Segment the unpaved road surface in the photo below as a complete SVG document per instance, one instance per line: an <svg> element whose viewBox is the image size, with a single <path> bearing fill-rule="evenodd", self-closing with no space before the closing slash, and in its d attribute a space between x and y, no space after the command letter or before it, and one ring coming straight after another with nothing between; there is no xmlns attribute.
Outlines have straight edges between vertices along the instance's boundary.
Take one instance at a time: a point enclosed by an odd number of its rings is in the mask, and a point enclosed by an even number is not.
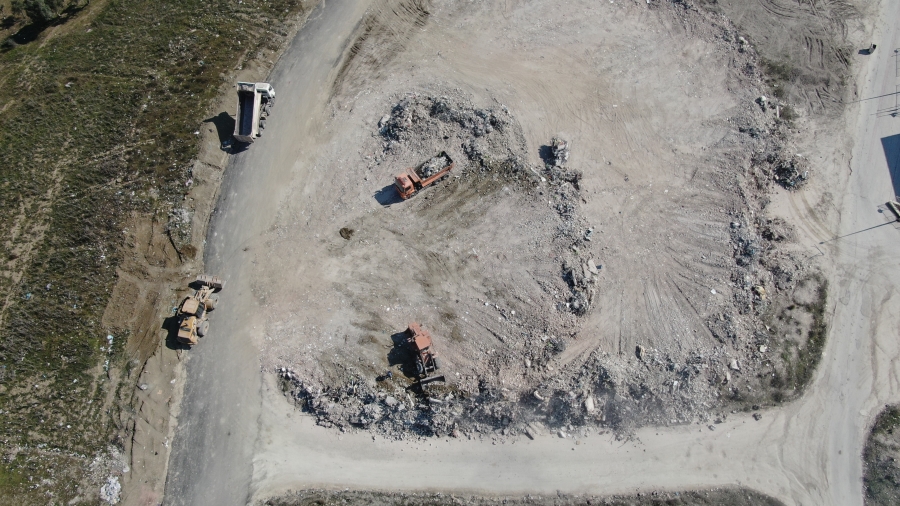
<svg viewBox="0 0 900 506"><path fill-rule="evenodd" d="M340 433L323 429L286 403L270 367L260 375L261 349L278 350L266 342L272 305L280 310L278 282L300 274L317 274L308 266L260 281L252 276L267 262L282 267L291 263L257 251L302 257L305 253L302 241L278 250L283 235L290 235L283 210L321 212L321 207L302 208L302 199L325 202L316 192L321 178L311 139L333 140L318 128L339 70L335 66L345 41L366 7L363 2L352 6L327 4L313 15L271 79L280 92L277 112L269 123L266 136L234 160L210 237L208 269L225 276L229 283L221 299L210 340L195 348L187 366L188 377L167 486L167 501L172 504L238 504L309 486L368 488L384 490L431 489L511 494L568 492L625 493L640 489L674 489L735 484L750 487L793 504L862 504L860 457L867 425L885 402L897 401L896 338L898 314L895 294L897 261L892 255L899 233L891 224L847 236L887 221L877 208L894 194L885 148L900 130L894 118L882 113L899 83L894 48L900 46L895 25L883 23L876 37L880 49L865 65L860 86L861 98L886 96L859 102L859 123L847 129L857 137L848 179L833 184L848 190L841 203L841 227L833 231L796 210L800 196L782 194L787 216L801 225L799 241L813 255L821 251L830 266L833 325L823 361L811 388L803 398L778 410L764 411L762 421L734 414L713 429L696 424L640 429L633 442L622 444L606 433L563 439L549 433L528 439L489 441L444 438L396 443L364 433ZM459 62L457 68L471 80L498 62ZM534 146L566 126L550 125L526 135ZM900 19L900 2L885 2L880 20ZM312 298L310 305L325 303L324 312L335 311L326 326L350 309ZM562 82L559 88L535 93L535 101L567 93ZM346 267L338 263L323 266L326 275ZM344 222L322 227L335 235ZM640 141L626 137L620 141L639 147ZM639 197L651 195L648 180ZM329 114L345 119L338 107ZM543 110L556 110L561 104L552 103ZM493 89L503 89L502 82L489 84ZM561 105L577 112L578 104Z"/></svg>
<svg viewBox="0 0 900 506"><path fill-rule="evenodd" d="M224 180L220 206L211 223L206 261L209 272L222 272L227 284L216 315L215 329L203 344L192 351L187 367L187 382L166 485L166 504L209 505L242 504L247 503L254 446L257 436L261 402L261 382L258 354L261 323L258 302L250 294L252 280L243 275L240 267L254 260L248 254L277 211L282 185L292 177L293 164L303 145L302 140L314 130L327 96L321 86L333 78L334 66L344 49L342 45L362 14L361 2L323 3L310 17L270 78L276 90L294 91L278 96L278 110L268 121L269 132L291 133L292 140L285 149L274 149L284 140L273 136L262 137L249 150L235 156Z"/></svg>

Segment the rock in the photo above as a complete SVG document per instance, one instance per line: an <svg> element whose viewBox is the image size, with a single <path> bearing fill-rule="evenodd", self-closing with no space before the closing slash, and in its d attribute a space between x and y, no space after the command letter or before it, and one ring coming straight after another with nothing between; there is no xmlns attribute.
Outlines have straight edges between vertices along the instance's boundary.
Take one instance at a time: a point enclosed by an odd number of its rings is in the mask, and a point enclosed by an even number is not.
<svg viewBox="0 0 900 506"><path fill-rule="evenodd" d="M568 437L568 436L564 431L560 430L558 432L558 437L564 439Z"/></svg>
<svg viewBox="0 0 900 506"><path fill-rule="evenodd" d="M380 120L378 124L379 128L384 128L385 124L386 126L388 122L391 119L390 115L384 115Z"/></svg>
<svg viewBox="0 0 900 506"><path fill-rule="evenodd" d="M387 396L384 400L385 404L390 407L394 407L398 405L400 403L399 402L395 397L391 396Z"/></svg>
<svg viewBox="0 0 900 506"><path fill-rule="evenodd" d="M538 400L543 402L544 400L545 402L545 398L542 396L540 394L537 390L535 390L533 396Z"/></svg>
<svg viewBox="0 0 900 506"><path fill-rule="evenodd" d="M594 400L592 396L587 396L587 397L584 402L585 408L585 410L589 413L591 413L595 411L595 405Z"/></svg>
<svg viewBox="0 0 900 506"><path fill-rule="evenodd" d="M739 371L740 369L739 363L737 359L732 359L729 365L729 366L732 370Z"/></svg>
<svg viewBox="0 0 900 506"><path fill-rule="evenodd" d="M758 286L754 287L754 292L755 292L757 296L759 296L760 300L765 301L767 298L767 293L764 287L762 286Z"/></svg>
<svg viewBox="0 0 900 506"><path fill-rule="evenodd" d="M587 262L587 266L590 273L593 274L598 274L599 270L593 259L589 259Z"/></svg>
<svg viewBox="0 0 900 506"><path fill-rule="evenodd" d="M731 381L731 376L730 372L726 371L725 373L725 377L723 381L723 384L728 383Z"/></svg>
<svg viewBox="0 0 900 506"><path fill-rule="evenodd" d="M762 416L760 413L753 413L752 417L753 415L754 420L758 421L761 420Z"/></svg>
<svg viewBox="0 0 900 506"><path fill-rule="evenodd" d="M763 345L759 347L759 351L762 353L765 353L767 350L767 346Z"/></svg>
<svg viewBox="0 0 900 506"><path fill-rule="evenodd" d="M140 390L147 390L149 387L149 385L145 383L142 383L139 387Z"/></svg>
<svg viewBox="0 0 900 506"><path fill-rule="evenodd" d="M636 356L639 360L643 360L646 353L646 349L643 345L638 345L637 344L635 354L636 352Z"/></svg>

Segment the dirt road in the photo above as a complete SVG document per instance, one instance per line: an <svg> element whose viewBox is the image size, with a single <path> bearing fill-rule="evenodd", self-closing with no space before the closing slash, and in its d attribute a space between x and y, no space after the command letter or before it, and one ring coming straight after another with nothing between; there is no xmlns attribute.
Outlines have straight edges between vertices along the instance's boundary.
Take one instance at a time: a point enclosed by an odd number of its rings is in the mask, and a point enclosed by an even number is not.
<svg viewBox="0 0 900 506"><path fill-rule="evenodd" d="M271 374L259 374L258 355L266 322L261 321L271 288L245 277L267 257L254 255L263 232L274 233L275 217L288 185L297 185L316 167L304 147L328 98L326 89L343 42L364 10L364 1L351 6L328 4L312 16L271 80L281 92L277 111L264 138L234 160L210 238L208 269L229 277L210 342L193 350L167 488L167 501L172 504L237 504L308 486L345 487L399 490L418 488L512 494L570 492L625 493L641 489L676 489L731 484L747 486L794 504L862 505L860 456L867 426L882 404L898 398L896 324L899 316L894 295L897 262L891 254L900 233L891 224L847 236L887 221L876 207L894 195L883 139L900 133L895 117L878 113L893 103L898 78L895 47L900 47L896 26L885 23L876 37L880 49L866 64L860 87L862 98L888 96L860 102L855 149L846 187L840 230L831 231L817 223L799 229L810 232L798 239L815 255L821 250L835 266L830 276L833 325L823 362L807 395L780 410L765 412L761 421L734 414L713 430L697 424L639 430L636 442L621 444L607 434L563 439L547 433L535 439L493 444L489 441L432 439L420 442L386 442L365 433L345 434L321 429L286 403ZM881 21L900 18L900 1L884 3ZM292 195L308 196L313 187ZM810 220L799 213L793 220Z"/></svg>

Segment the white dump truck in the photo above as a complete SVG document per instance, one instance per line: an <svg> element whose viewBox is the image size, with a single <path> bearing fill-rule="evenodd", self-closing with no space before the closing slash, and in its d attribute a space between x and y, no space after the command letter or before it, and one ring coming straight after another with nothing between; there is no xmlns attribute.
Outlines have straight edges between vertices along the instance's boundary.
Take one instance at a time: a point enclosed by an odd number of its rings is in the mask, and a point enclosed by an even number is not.
<svg viewBox="0 0 900 506"><path fill-rule="evenodd" d="M245 143L252 143L257 137L261 136L260 130L264 128L266 119L274 102L275 92L273 87L268 83L254 83L238 82L237 86L238 100L234 136L235 141Z"/></svg>

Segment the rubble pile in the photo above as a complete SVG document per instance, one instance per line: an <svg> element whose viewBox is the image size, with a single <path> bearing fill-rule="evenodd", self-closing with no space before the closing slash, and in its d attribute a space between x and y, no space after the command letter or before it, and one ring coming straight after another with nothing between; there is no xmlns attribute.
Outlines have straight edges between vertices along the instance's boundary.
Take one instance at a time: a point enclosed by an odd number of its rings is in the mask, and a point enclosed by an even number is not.
<svg viewBox="0 0 900 506"><path fill-rule="evenodd" d="M525 141L520 126L514 121L506 107L478 108L469 99L458 92L446 90L442 95L435 96L412 93L404 95L379 122L379 135L383 139L382 146L383 153L379 159L389 155L400 156L409 152L418 153L428 152L436 144L447 146L459 146L471 164L458 166L457 173L475 169L482 173L501 173L514 179L527 180L535 174L527 170ZM442 166L438 156L426 162L422 169L425 176L437 165Z"/></svg>
<svg viewBox="0 0 900 506"><path fill-rule="evenodd" d="M773 299L780 293L782 303L809 273L801 258L776 246L791 239L791 228L781 220L765 219L757 192L774 181L794 189L808 179L802 157L752 160L751 171L768 164L775 169L758 188L743 187L733 193L741 195L731 223L717 230L732 249L732 258L724 251L729 298L702 316L697 329L707 333L702 339L688 335L656 348L646 344L614 355L594 349L569 358L563 354L572 346L584 317L598 310L604 269L593 226L582 216L582 172L569 165L570 142L556 136L542 150L543 168L529 166L523 131L505 106L478 108L458 92L446 90L436 94L404 94L379 122L373 140L381 145L369 164L428 159L419 169L428 178L447 165L447 158L433 154L445 150L457 163L445 192L466 186L479 191L454 193L454 199L475 194L479 198L509 187L551 209L543 226L554 231L550 244L542 243L541 255L560 263L553 279L535 278L545 298L524 316L493 302L478 300L493 312L490 333L506 348L500 354L488 348L474 373L423 386L400 374L377 377L346 365L331 379L303 377L284 365L277 369L285 395L324 426L343 430L368 430L392 439L438 436L503 439L552 432L564 437L591 427L614 430L620 436L639 426L703 423L713 428L728 417L723 408L731 401L755 401L756 387L781 380L774 367L785 333L800 333L800 327L773 323ZM735 118L736 130L759 153L783 151L768 135L770 125L760 118ZM515 385L504 383L497 371L515 371ZM441 199L417 202L425 209ZM715 184L734 184L725 176Z"/></svg>
<svg viewBox="0 0 900 506"><path fill-rule="evenodd" d="M437 173L450 163L449 159L445 156L440 156L434 157L425 162L421 167L422 177L430 177Z"/></svg>
<svg viewBox="0 0 900 506"><path fill-rule="evenodd" d="M809 175L808 164L805 159L797 155L787 158L772 156L768 160L772 167L774 180L783 187L790 190L796 190L802 187L808 181Z"/></svg>
<svg viewBox="0 0 900 506"><path fill-rule="evenodd" d="M380 381L374 388L363 377L336 388L318 388L310 386L289 368L281 367L276 370L281 380L284 392L297 406L316 417L317 425L344 431L363 429L378 433L387 438L398 440L413 437L446 436L459 437L463 434L488 433L506 428L505 434L510 434L517 409L509 403L492 402L504 398L488 391L474 396L462 395L445 386L436 385L414 392L389 381Z"/></svg>
<svg viewBox="0 0 900 506"><path fill-rule="evenodd" d="M599 279L599 270L593 259L578 263L568 263L577 261L574 259L569 259L563 268L564 272L564 276L572 291L572 295L568 303L568 307L577 315L583 315L588 311L596 293L596 286Z"/></svg>
<svg viewBox="0 0 900 506"><path fill-rule="evenodd" d="M567 141L557 138L552 138L550 145L552 157L552 166L561 167L568 161L569 153L569 144Z"/></svg>

